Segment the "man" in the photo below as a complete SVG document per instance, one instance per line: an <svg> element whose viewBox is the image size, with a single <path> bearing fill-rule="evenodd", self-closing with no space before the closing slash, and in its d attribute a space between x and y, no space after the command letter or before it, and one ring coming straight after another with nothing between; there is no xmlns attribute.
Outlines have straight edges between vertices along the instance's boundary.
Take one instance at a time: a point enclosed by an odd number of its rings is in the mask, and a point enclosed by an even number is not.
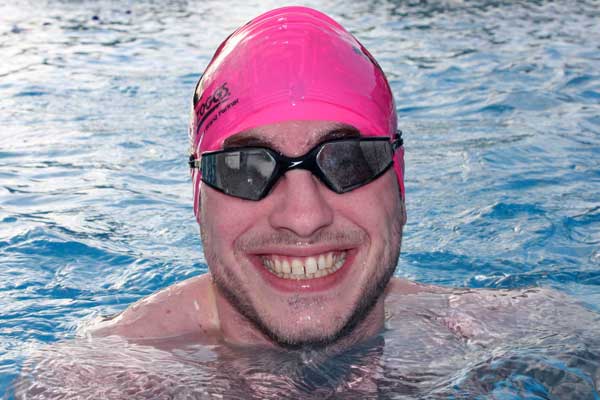
<svg viewBox="0 0 600 400"><path fill-rule="evenodd" d="M201 342L246 345L266 345L287 349L344 349L379 334L386 323L411 346L423 348L418 360L443 364L426 350L443 347L451 372L455 358L466 359L464 340L484 346L519 340L535 342L571 328L568 315L575 313L592 321L597 319L558 294L543 290L509 291L460 291L420 285L393 277L400 250L403 227L406 221L402 140L398 131L393 97L384 73L366 49L336 22L313 9L287 6L261 15L236 31L221 44L195 89L190 130L192 179L194 192L194 211L201 230L205 255L210 273L179 283L134 304L118 316L96 326L91 332L97 336L117 335L130 339L154 339L192 336ZM540 316L528 311L546 309L541 327Z"/></svg>
<svg viewBox="0 0 600 400"><path fill-rule="evenodd" d="M321 346L340 341L355 342L376 334L383 327L385 291L414 292L424 288L392 277L397 263L406 216L404 198L402 140L397 130L394 100L383 71L365 48L341 26L321 12L301 7L285 7L264 14L237 30L219 47L195 89L190 129L192 178L194 190L194 211L201 229L204 252L211 273L179 284L146 299L97 329L98 335L111 333L134 338L173 336L202 331L202 336L237 343L267 343L286 347Z"/></svg>

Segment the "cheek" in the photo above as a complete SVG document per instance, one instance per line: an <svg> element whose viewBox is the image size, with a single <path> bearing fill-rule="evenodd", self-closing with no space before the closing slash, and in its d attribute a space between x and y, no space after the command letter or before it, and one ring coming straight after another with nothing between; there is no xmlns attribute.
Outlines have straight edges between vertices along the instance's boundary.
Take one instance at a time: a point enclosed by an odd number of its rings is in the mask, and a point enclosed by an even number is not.
<svg viewBox="0 0 600 400"><path fill-rule="evenodd" d="M380 178L364 187L349 193L354 196L347 202L353 211L356 222L373 235L382 234L389 234L388 231L395 225L403 225L404 219L403 204L399 192L397 180L394 172L390 170Z"/></svg>
<svg viewBox="0 0 600 400"><path fill-rule="evenodd" d="M220 232L226 232L230 230L232 225L225 210L219 206L223 202L219 202L218 195L210 193L211 189L204 188L201 193L201 205L200 209L201 219L201 228L203 231L205 236L209 238L216 238L221 237ZM225 238L229 236L224 236L221 240Z"/></svg>
<svg viewBox="0 0 600 400"><path fill-rule="evenodd" d="M383 176L381 181L382 187L378 192L377 200L380 202L380 212L382 213L386 223L385 225L392 228L394 230L398 230L398 225L402 226L405 222L404 204L401 197L397 179L395 174L391 169L387 174Z"/></svg>
<svg viewBox="0 0 600 400"><path fill-rule="evenodd" d="M233 253L233 244L236 237L240 234L238 230L239 225L234 221L239 221L239 214L234 207L228 207L227 199L221 199L226 196L219 193L215 193L212 189L204 187L200 193L201 202L200 205L200 228L204 255L210 270L213 275L225 280L228 273L227 265L233 265L232 261Z"/></svg>
<svg viewBox="0 0 600 400"><path fill-rule="evenodd" d="M201 204L200 209L201 221L200 225L202 234L203 243L208 247L215 248L217 247L230 253L232 252L233 244L237 238L253 226L257 225L261 220L257 207L257 203L253 203L233 198L206 187L201 190Z"/></svg>

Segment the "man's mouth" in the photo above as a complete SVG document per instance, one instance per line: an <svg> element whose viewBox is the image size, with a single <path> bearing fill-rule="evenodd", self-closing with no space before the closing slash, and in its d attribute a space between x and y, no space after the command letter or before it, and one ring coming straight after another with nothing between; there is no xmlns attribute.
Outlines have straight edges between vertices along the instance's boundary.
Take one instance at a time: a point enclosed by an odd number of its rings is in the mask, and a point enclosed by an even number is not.
<svg viewBox="0 0 600 400"><path fill-rule="evenodd" d="M312 256L304 257L296 257L277 255L265 255L261 256L262 264L273 274L284 279L299 280L320 278L332 274L342 267L346 259L347 251L333 251Z"/></svg>

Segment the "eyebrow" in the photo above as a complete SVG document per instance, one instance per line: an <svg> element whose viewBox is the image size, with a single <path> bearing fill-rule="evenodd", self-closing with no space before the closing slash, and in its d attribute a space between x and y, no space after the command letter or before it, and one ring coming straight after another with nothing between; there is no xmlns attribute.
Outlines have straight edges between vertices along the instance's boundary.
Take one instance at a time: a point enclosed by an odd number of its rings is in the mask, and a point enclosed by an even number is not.
<svg viewBox="0 0 600 400"><path fill-rule="evenodd" d="M271 142L260 137L253 136L253 131L248 131L241 135L236 135L225 139L223 147L225 149L240 147L271 147Z"/></svg>
<svg viewBox="0 0 600 400"><path fill-rule="evenodd" d="M260 137L257 130L251 129L241 134L235 135L224 140L224 149L227 149L241 147L265 147L274 149L276 147L272 141ZM342 124L338 124L327 130L318 138L318 143L338 139L360 137L360 131L351 125Z"/></svg>

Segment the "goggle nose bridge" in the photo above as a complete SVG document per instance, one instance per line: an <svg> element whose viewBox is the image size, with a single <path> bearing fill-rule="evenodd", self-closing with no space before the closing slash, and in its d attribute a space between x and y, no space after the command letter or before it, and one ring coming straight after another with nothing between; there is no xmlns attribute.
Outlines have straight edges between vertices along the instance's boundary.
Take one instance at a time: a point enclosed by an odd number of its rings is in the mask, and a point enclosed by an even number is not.
<svg viewBox="0 0 600 400"><path fill-rule="evenodd" d="M279 167L277 171L275 171L278 176L282 176L288 171L298 169L308 170L314 174L318 170L320 170L316 162L316 157L323 147L319 146L299 157L290 157L274 152L274 156L276 163Z"/></svg>

